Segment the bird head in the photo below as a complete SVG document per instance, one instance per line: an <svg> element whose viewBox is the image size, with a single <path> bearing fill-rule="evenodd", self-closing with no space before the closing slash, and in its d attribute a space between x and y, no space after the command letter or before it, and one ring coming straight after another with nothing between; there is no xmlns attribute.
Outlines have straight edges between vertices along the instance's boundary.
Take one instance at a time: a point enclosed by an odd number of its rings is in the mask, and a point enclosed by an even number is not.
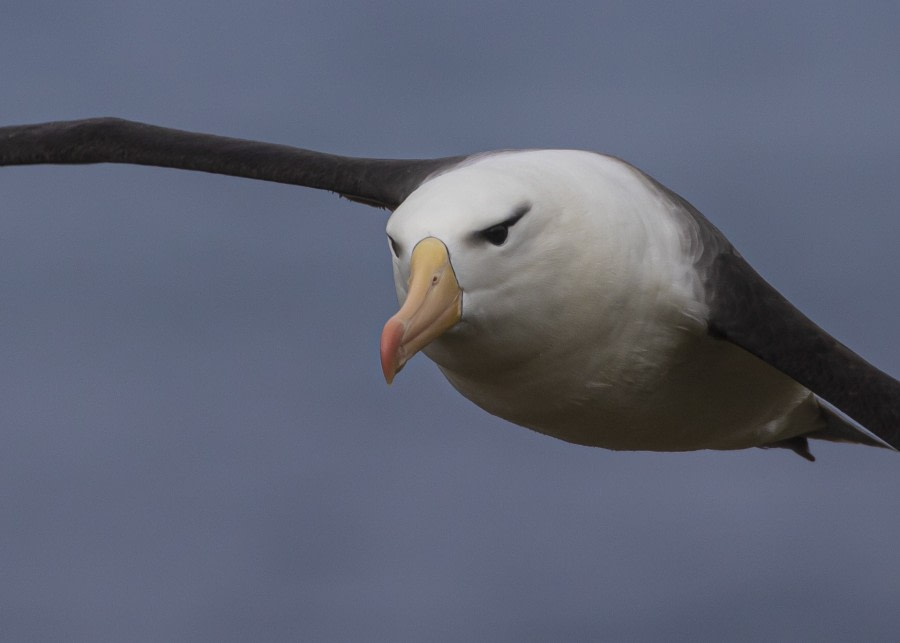
<svg viewBox="0 0 900 643"><path fill-rule="evenodd" d="M601 220L586 216L591 195L582 186L591 184L572 176L572 155L597 156L571 151L500 152L473 159L425 182L397 208L386 225L400 309L386 324L381 339L381 364L388 383L412 356L421 350L445 369L454 372L503 368L534 358L537 353L565 340L562 335L579 332L578 321L589 317L578 314L585 292L603 284L603 277L591 279L593 259L586 259L575 241ZM614 245L609 239L591 243L591 258L607 244L614 255Z"/></svg>

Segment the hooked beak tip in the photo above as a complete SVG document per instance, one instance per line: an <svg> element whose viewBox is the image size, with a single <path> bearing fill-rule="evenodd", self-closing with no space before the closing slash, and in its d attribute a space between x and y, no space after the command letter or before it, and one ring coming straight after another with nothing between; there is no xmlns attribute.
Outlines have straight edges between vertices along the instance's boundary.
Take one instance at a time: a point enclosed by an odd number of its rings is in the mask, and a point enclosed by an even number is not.
<svg viewBox="0 0 900 643"><path fill-rule="evenodd" d="M413 250L410 261L410 275L407 295L399 311L387 321L381 336L380 351L382 369L386 381L389 385L406 361L459 321L461 317L462 293L450 262L447 248L441 241L433 237L429 237L419 242Z"/></svg>
<svg viewBox="0 0 900 643"><path fill-rule="evenodd" d="M393 380L395 376L402 366L403 362L403 352L401 345L405 329L405 324L395 316L388 320L382 333L380 345L380 354L382 369L385 380L388 385L392 384Z"/></svg>

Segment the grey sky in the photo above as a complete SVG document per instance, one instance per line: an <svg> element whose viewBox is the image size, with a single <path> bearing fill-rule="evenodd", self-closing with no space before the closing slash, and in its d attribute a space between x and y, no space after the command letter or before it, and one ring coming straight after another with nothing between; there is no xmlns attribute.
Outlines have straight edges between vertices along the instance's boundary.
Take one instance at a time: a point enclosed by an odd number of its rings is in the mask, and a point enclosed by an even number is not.
<svg viewBox="0 0 900 643"><path fill-rule="evenodd" d="M814 445L815 465L786 452L616 453L567 445L491 418L457 395L428 361L417 357L388 389L381 378L377 347L382 324L396 308L381 212L304 189L159 169L99 166L0 169L0 516L0 630L11 640L619 640L881 639L897 636L900 587L900 455L862 447ZM900 37L900 8L886 3L569 3L341 3L177 3L25 3L4 7L0 30L0 124L107 115L343 153L376 156L437 156L508 147L579 147L617 154L646 170L697 205L773 284L822 326L889 373L900 374L896 240L900 237Z"/></svg>

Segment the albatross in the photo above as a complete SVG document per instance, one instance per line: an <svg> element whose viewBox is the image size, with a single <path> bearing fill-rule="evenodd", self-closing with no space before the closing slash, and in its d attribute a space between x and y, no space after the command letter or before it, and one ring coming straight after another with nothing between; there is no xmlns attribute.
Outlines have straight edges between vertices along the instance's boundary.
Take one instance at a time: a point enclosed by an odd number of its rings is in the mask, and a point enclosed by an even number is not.
<svg viewBox="0 0 900 643"><path fill-rule="evenodd" d="M392 211L386 230L400 309L384 326L380 347L382 371L389 384L414 354L425 353L460 393L491 414L567 442L618 450L686 451L703 449L788 448L810 461L809 438L900 449L900 385L814 324L755 272L715 226L686 200L625 161L598 153L574 150L508 150L437 159L397 160L345 157L292 147L178 130L111 118L0 127L0 165L126 163L203 171L327 190L357 202Z"/></svg>

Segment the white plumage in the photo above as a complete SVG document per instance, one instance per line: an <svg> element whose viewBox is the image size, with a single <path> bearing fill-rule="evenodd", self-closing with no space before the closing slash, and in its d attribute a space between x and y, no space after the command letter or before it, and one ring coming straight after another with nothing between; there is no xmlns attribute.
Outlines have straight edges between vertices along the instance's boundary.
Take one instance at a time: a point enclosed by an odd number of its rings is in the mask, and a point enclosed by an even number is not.
<svg viewBox="0 0 900 643"><path fill-rule="evenodd" d="M433 236L445 243L462 292L462 319L457 325L437 337L424 350L459 392L489 412L513 422L571 442L615 449L685 450L741 448L766 444L823 428L814 398L800 385L742 349L708 336L705 303L695 264L702 250L700 235L673 212L670 201L645 176L617 159L589 152L565 150L538 150L484 155L426 181L393 213L386 230L401 252L392 259L398 296L404 302L412 248L422 239ZM531 206L499 247L475 234L508 218L517 208Z"/></svg>

